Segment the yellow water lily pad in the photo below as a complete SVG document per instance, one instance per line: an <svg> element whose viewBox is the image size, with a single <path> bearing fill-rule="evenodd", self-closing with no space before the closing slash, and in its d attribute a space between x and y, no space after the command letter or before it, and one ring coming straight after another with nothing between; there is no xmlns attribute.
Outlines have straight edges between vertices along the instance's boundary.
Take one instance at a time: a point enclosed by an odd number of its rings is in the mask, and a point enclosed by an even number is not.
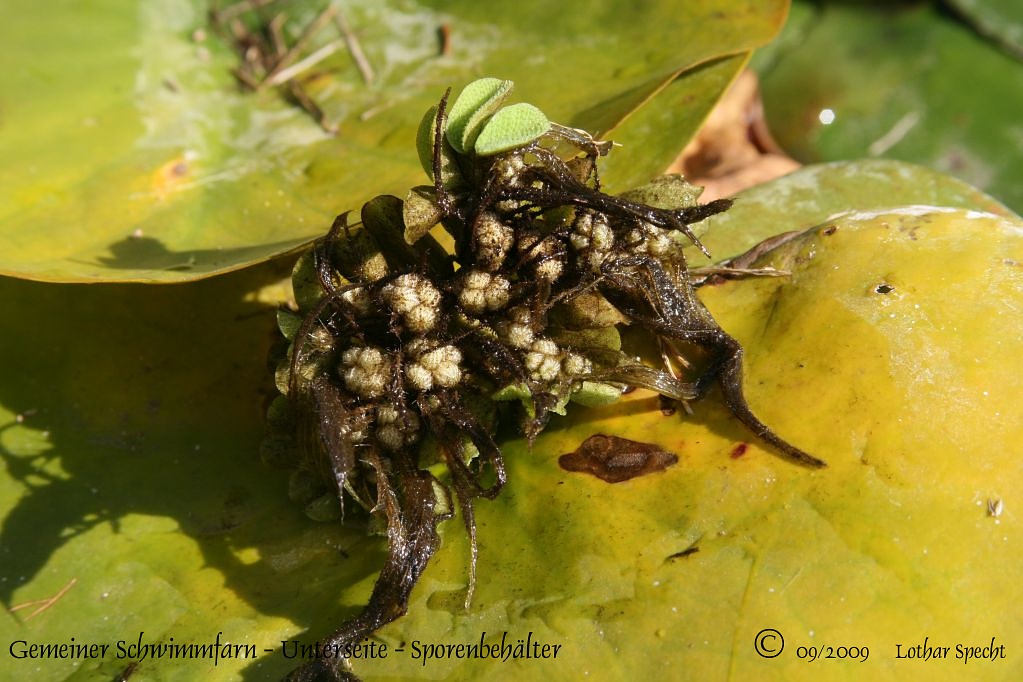
<svg viewBox="0 0 1023 682"><path fill-rule="evenodd" d="M783 247L763 262L792 270L789 278L739 281L701 290L714 315L747 349L746 383L751 405L781 436L830 462L822 471L804 471L773 456L729 416L714 396L694 405L694 416L662 416L655 398L638 393L614 407L579 411L540 437L531 452L521 441L506 445L510 484L496 501L477 505L480 542L479 581L471 610L462 610L467 552L460 527L444 524L444 545L415 592L408 616L378 632L393 653L383 660L356 662L356 671L370 679L517 679L534 675L568 679L901 679L925 673L932 679L1012 679L1022 671L1018 658L956 661L957 645L1012 649L1023 637L1023 627L1014 606L1023 595L1017 571L1023 560L1017 512L1023 479L1012 444L1023 440L1020 306L1023 302L1023 223L967 210L913 207L834 219ZM681 459L667 471L615 484L558 468L558 457L595 432L655 442ZM477 645L540 643L539 657L526 659L458 658L454 648L425 661L426 645ZM920 661L901 657L926 640L929 646L948 646L949 660ZM542 658L543 645L561 645L556 657ZM810 665L811 646L822 659Z"/></svg>

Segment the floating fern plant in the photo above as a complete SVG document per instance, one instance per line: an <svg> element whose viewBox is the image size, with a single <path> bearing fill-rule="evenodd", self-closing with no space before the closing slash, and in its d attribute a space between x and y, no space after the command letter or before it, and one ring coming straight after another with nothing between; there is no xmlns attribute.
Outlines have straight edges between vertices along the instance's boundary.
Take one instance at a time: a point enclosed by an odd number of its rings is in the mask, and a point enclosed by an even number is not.
<svg viewBox="0 0 1023 682"><path fill-rule="evenodd" d="M513 419L530 440L572 401L595 407L613 402L629 387L649 388L674 401L697 401L716 383L733 415L782 456L811 468L824 463L782 440L752 413L742 393L742 348L715 321L696 297L682 248L687 240L703 248L690 226L731 206L727 199L698 205L699 189L672 175L618 197L601 192L597 163L612 146L583 132L553 123L536 107L523 103L502 106L513 83L488 77L469 84L448 108L447 95L425 115L418 136L418 152L433 184L413 188L405 199L383 195L366 203L357 222L346 212L296 265L293 280L299 311L282 311L279 326L289 343L276 372L281 395L271 407L264 456L294 466L291 492L313 518L340 519L347 499L363 508L388 535L388 555L367 607L326 639L332 645L354 644L404 614L412 590L438 545L437 525L459 508L472 544L467 604L476 581L474 501L496 496L507 482L502 453L493 435L499 424ZM292 674L293 680L336 679L351 675L343 658L312 661ZM644 361L623 347L621 332L625 325L640 330L658 354ZM435 239L437 225L450 236L451 250ZM426 467L443 462L447 475L438 479Z"/></svg>

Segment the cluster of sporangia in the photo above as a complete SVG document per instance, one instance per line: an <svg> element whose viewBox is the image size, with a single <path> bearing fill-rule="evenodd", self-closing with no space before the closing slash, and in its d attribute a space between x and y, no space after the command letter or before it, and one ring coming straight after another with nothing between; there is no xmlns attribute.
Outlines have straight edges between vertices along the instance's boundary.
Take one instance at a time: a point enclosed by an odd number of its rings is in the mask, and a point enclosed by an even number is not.
<svg viewBox="0 0 1023 682"><path fill-rule="evenodd" d="M472 500L496 495L505 481L503 461L493 435L500 416L515 408L524 433L532 439L571 399L591 406L610 403L629 386L648 387L676 400L697 399L716 381L734 414L786 455L807 464L820 463L781 440L751 414L741 394L741 348L719 328L694 295L682 253L684 238L698 244L688 225L727 208L728 200L697 205L698 190L675 175L617 198L600 192L595 162L611 147L582 132L554 124L528 103L500 107L512 83L490 78L468 84L448 110L446 97L426 115L418 138L420 157L434 184L413 189L405 200L380 196L363 206L359 222L340 215L331 230L297 265L293 279L299 312L282 312L280 327L291 344L276 373L282 396L271 409L266 454L298 466L291 493L316 518L338 518L346 494L387 524L389 557L366 610L335 633L334 641L356 641L404 612L409 592L437 546L436 523L450 515L452 488L475 546ZM645 363L622 350L620 329L628 324L645 331L664 359ZM700 366L695 376L680 377L677 344L684 345ZM425 469L440 460L450 479L443 483ZM454 242L446 249L433 237L439 224ZM318 674L307 669L299 678L314 679Z"/></svg>

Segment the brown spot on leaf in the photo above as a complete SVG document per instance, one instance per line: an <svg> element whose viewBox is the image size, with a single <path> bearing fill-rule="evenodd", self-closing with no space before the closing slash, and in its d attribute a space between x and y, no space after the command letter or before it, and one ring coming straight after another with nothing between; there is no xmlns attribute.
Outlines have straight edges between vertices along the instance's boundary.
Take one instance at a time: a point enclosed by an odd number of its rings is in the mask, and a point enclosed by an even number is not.
<svg viewBox="0 0 1023 682"><path fill-rule="evenodd" d="M735 446L729 456L733 459L737 459L743 456L746 452L750 444L742 442Z"/></svg>
<svg viewBox="0 0 1023 682"><path fill-rule="evenodd" d="M190 152L184 152L164 163L155 170L151 177L152 192L159 200L165 200L173 193L181 190L187 187L190 180L191 169L190 162L195 155Z"/></svg>
<svg viewBox="0 0 1023 682"><path fill-rule="evenodd" d="M577 450L559 457L559 466L568 471L589 473L609 483L622 482L639 476L662 471L678 462L678 458L675 454L665 451L654 444L639 442L620 437L597 434L586 439Z"/></svg>

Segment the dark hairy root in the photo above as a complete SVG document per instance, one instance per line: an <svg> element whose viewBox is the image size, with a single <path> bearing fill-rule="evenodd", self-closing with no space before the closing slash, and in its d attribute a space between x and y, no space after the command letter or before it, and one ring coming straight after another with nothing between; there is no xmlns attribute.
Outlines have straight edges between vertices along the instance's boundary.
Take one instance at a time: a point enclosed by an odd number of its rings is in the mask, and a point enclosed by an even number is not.
<svg viewBox="0 0 1023 682"><path fill-rule="evenodd" d="M388 557L373 590L369 603L361 612L323 640L323 646L342 648L360 642L381 627L405 615L412 590L439 545L439 538L436 531L437 524L452 515L436 513L435 480L428 472L414 470L406 465L393 472L386 472L386 465L378 459L373 463L378 476L391 481L380 487L382 499L377 502L383 506L388 519ZM287 676L288 682L329 682L358 679L345 665L345 658L325 658L310 661Z"/></svg>

